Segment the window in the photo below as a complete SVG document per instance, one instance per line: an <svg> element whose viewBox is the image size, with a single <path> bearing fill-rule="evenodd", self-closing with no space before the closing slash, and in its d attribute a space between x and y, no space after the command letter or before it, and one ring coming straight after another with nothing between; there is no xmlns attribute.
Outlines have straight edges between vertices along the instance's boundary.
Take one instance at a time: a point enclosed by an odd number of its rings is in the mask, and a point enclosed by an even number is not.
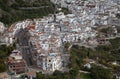
<svg viewBox="0 0 120 79"><path fill-rule="evenodd" d="M12 68L12 66L9 67Z"/></svg>
<svg viewBox="0 0 120 79"><path fill-rule="evenodd" d="M48 61L51 62L51 60Z"/></svg>
<svg viewBox="0 0 120 79"><path fill-rule="evenodd" d="M44 46L47 47L47 45Z"/></svg>

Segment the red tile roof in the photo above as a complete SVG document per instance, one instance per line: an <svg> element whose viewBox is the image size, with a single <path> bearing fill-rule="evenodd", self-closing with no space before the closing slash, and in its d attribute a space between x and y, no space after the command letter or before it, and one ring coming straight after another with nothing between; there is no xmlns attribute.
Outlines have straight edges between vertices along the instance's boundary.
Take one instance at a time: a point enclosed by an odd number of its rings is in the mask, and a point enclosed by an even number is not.
<svg viewBox="0 0 120 79"><path fill-rule="evenodd" d="M26 30L31 30L31 29L35 30L35 25L30 25L26 27Z"/></svg>

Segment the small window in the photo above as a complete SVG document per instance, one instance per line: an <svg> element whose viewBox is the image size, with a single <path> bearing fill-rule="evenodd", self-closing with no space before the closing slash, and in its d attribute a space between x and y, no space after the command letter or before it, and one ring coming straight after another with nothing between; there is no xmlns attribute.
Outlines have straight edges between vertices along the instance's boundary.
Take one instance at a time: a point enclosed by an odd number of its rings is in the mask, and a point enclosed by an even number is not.
<svg viewBox="0 0 120 79"><path fill-rule="evenodd" d="M12 66L9 67L12 68Z"/></svg>
<svg viewBox="0 0 120 79"><path fill-rule="evenodd" d="M51 60L48 61L51 62Z"/></svg>

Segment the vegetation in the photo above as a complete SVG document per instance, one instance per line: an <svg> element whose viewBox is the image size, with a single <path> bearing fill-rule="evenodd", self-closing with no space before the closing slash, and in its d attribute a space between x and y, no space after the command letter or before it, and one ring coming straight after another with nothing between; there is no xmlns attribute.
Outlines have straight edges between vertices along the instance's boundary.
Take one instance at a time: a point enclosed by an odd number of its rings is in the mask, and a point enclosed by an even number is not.
<svg viewBox="0 0 120 79"><path fill-rule="evenodd" d="M0 8L1 9L0 12L1 16L0 17L0 21L1 21L6 24L8 24L8 26L13 23L17 21L20 21L26 19L42 18L43 16L47 16L49 14L53 14L55 10L55 5L51 2L49 1L51 0L37 0L30 2L32 1L27 0L23 1L25 0L17 0L13 1L9 0L0 0L0 5L1 3ZM62 11L66 14L70 13L70 11L66 8L62 8Z"/></svg>
<svg viewBox="0 0 120 79"><path fill-rule="evenodd" d="M3 59L0 58L0 73L6 71L7 69L7 68L6 64L5 64Z"/></svg>
<svg viewBox="0 0 120 79"><path fill-rule="evenodd" d="M119 20L120 18L120 13L117 13L116 16Z"/></svg>
<svg viewBox="0 0 120 79"><path fill-rule="evenodd" d="M116 39L111 39L110 42L113 50L114 49L118 49L120 46L120 38L114 38Z"/></svg>
<svg viewBox="0 0 120 79"><path fill-rule="evenodd" d="M47 75L47 76L41 73L42 72L38 73L37 74L37 79L75 79L76 75L77 75L76 70L71 70L70 73L65 72L67 73L64 72L64 73L60 71L57 71L57 70L52 74L54 75Z"/></svg>
<svg viewBox="0 0 120 79"><path fill-rule="evenodd" d="M109 62L114 60L114 56L119 56L118 53L114 55L111 52L110 54L111 50L115 49L114 46L114 45L119 44L120 41L119 38L115 38L117 39L111 39L110 41L111 45L110 46L104 45L106 46L99 46L94 49L97 49L93 51L92 49L78 46L79 45L74 45L69 52L70 52L71 56L70 58L70 62L68 66L69 66L70 70L68 73L57 71L54 72L53 75L46 76L41 73L36 73L38 74L37 79L40 79L42 76L42 79L77 79L75 78L80 79L114 79L113 76L112 70L113 71L120 71L120 66L116 66L110 65L112 66L106 66L109 68L105 68L101 66L97 66L96 64L93 64L91 69L89 69L87 70L91 73L89 74L83 74L79 73L79 70L84 70L84 67L83 66L85 63L84 59L89 58L95 60L96 60L96 57L99 56L99 58L98 62L104 65L108 65L108 61ZM65 48L68 48L69 44L70 43L66 43L65 46ZM117 46L116 48L118 48Z"/></svg>
<svg viewBox="0 0 120 79"><path fill-rule="evenodd" d="M0 72L3 72L7 70L7 67L5 63L5 58L10 54L13 49L15 49L15 46L11 46L1 45L0 48Z"/></svg>
<svg viewBox="0 0 120 79"><path fill-rule="evenodd" d="M106 27L108 28L103 28L99 30L99 31L103 33L107 36L107 34L114 34L114 31L112 27Z"/></svg>
<svg viewBox="0 0 120 79"><path fill-rule="evenodd" d="M120 59L119 55L120 49L119 50L120 42L120 38L114 38L116 39L111 39L109 40L111 44L112 45L97 46L99 47L97 47L93 50L89 48L81 47L77 45L73 45L73 47L69 51L71 55L70 60L70 64L69 62L68 66L70 69L71 70L67 73L58 71L56 71L52 74L54 75L46 76L41 73L36 73L38 74L37 79L43 78L46 79L77 79L75 78L80 79L113 79L113 75L112 71L116 71L120 72L120 66L116 66L108 63L114 61L115 59L119 61ZM85 64L84 59L88 58L92 59L96 61L97 56L98 58L99 56L98 63L103 64L103 65L108 67L107 69L101 66L97 66L96 64L92 65L92 69L84 69L83 65ZM79 70L86 70L90 72L90 74L83 74L79 73ZM67 48L71 45L68 43L65 44L65 49L69 49ZM43 77L40 77L41 76Z"/></svg>
<svg viewBox="0 0 120 79"><path fill-rule="evenodd" d="M54 10L53 3L52 3L48 0L39 0L32 2L25 0L27 1L19 0L15 0L15 2L13 2L10 0L0 0L0 9L2 9L0 12L1 15L0 20L1 21L6 24L12 24L14 22L22 20L27 19L39 18L45 16L54 12ZM48 6L46 7L43 6Z"/></svg>
<svg viewBox="0 0 120 79"><path fill-rule="evenodd" d="M68 72L64 72L56 71L52 74L54 75L45 76L45 75L41 73L37 73L37 79L42 79L40 78L45 79L75 79L77 76L81 67L82 67L83 63L83 59L86 58L86 57L88 53L85 52L88 50L89 52L90 49L85 49L87 48L76 46L78 45L76 45L72 47L70 51L71 55L70 61L72 62L68 64L70 65L68 65L70 69L70 71ZM66 45L65 43L65 48L68 48L69 44L68 42ZM81 77L80 77L76 79L81 79Z"/></svg>
<svg viewBox="0 0 120 79"><path fill-rule="evenodd" d="M115 27L117 28L117 32L120 33L120 28L119 27Z"/></svg>
<svg viewBox="0 0 120 79"><path fill-rule="evenodd" d="M113 75L111 70L110 69L106 69L98 66L96 66L92 68L91 71L91 77L94 79L113 79Z"/></svg>
<svg viewBox="0 0 120 79"><path fill-rule="evenodd" d="M109 29L111 28L109 27L101 29L100 28L100 32L105 33L107 34Z"/></svg>
<svg viewBox="0 0 120 79"><path fill-rule="evenodd" d="M92 79L90 74L86 73L80 73L80 76L78 76L82 79Z"/></svg>

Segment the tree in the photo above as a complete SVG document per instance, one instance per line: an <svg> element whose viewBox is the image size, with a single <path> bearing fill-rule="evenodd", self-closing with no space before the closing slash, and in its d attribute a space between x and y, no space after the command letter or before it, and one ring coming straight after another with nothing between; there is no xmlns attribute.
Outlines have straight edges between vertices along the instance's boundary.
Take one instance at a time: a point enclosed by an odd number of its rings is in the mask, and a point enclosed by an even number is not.
<svg viewBox="0 0 120 79"><path fill-rule="evenodd" d="M69 72L71 76L72 79L75 79L77 75L79 70L76 68L73 69L69 71L71 72Z"/></svg>
<svg viewBox="0 0 120 79"><path fill-rule="evenodd" d="M106 69L98 66L96 66L92 68L91 71L91 77L94 79L112 79L113 78L112 71L110 69Z"/></svg>
<svg viewBox="0 0 120 79"><path fill-rule="evenodd" d="M11 52L12 50L13 52L14 47L12 46L1 45L0 48L0 72L3 72L7 70L7 67L4 61L5 61L5 59Z"/></svg>
<svg viewBox="0 0 120 79"><path fill-rule="evenodd" d="M0 72L5 72L7 70L7 66L4 64L0 64Z"/></svg>
<svg viewBox="0 0 120 79"><path fill-rule="evenodd" d="M39 79L45 79L45 75L40 72L38 73L37 74L36 78Z"/></svg>
<svg viewBox="0 0 120 79"><path fill-rule="evenodd" d="M116 16L119 20L120 17L120 13L117 13Z"/></svg>

